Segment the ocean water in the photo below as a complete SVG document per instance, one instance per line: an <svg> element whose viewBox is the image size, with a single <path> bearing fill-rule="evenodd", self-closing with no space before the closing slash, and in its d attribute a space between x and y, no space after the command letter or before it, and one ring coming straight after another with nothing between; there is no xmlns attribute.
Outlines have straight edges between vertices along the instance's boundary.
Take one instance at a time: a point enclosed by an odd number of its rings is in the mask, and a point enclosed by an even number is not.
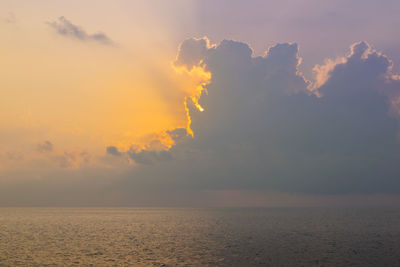
<svg viewBox="0 0 400 267"><path fill-rule="evenodd" d="M213 209L144 208L0 208L0 266L400 266L400 209L359 208L348 209L338 208L249 208Z"/></svg>

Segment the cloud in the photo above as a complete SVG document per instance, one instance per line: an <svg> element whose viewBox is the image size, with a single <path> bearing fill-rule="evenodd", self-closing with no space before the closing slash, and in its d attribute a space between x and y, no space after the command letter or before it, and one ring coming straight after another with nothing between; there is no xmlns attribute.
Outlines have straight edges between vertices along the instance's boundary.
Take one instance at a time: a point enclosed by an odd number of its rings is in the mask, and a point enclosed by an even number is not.
<svg viewBox="0 0 400 267"><path fill-rule="evenodd" d="M88 34L83 28L74 24L62 15L56 21L48 22L46 23L52 28L60 35L65 37L74 39L82 41L92 41L106 45L114 45L114 42L104 33L100 32L92 34Z"/></svg>
<svg viewBox="0 0 400 267"><path fill-rule="evenodd" d="M41 143L37 144L36 149L38 152L43 153L52 152L53 150L53 144L49 141L48 140Z"/></svg>
<svg viewBox="0 0 400 267"><path fill-rule="evenodd" d="M106 153L110 155L117 156L122 156L122 154L118 149L117 147L113 146L108 146L106 149Z"/></svg>
<svg viewBox="0 0 400 267"><path fill-rule="evenodd" d="M166 184L198 190L221 190L262 189L286 192L319 194L378 193L400 193L400 175L400 150L397 138L399 123L391 112L395 107L392 96L399 95L400 85L398 77L391 73L392 62L384 55L374 50L365 42L353 44L348 55L337 60L327 60L325 64L315 67L315 81L308 81L297 69L301 62L297 44L278 44L270 48L264 56L254 57L251 49L246 43L224 40L219 45L211 46L206 39L190 39L182 43L175 64L192 69L197 63L213 74L211 82L202 93L198 103L205 109L202 113L193 104L188 104L194 138L179 135L175 146L170 149L171 160L163 164L155 164L156 156L150 151L140 151L140 161L154 164L150 167L144 164L133 170L131 174L135 179L127 179L125 186L131 186L156 176ZM138 157L136 152L130 156Z"/></svg>
<svg viewBox="0 0 400 267"><path fill-rule="evenodd" d="M17 20L15 14L13 12L9 12L6 17L2 19L2 21L8 24L13 24L17 23Z"/></svg>
<svg viewBox="0 0 400 267"><path fill-rule="evenodd" d="M124 146L109 146L105 148L106 155L103 159L89 158L88 152L62 150L46 154L35 153L35 161L30 162L29 168L21 168L20 154L27 157L24 153L7 154L3 152L2 159L13 158L15 169L0 174L10 180L0 181L2 203L50 203L102 205L106 204L155 205L202 203L212 204L220 201L229 205L240 205L244 203L272 203L267 194L277 194L277 203L285 196L293 197L292 203L299 203L298 196L312 196L314 203L349 194L361 195L360 204L370 197L364 194L400 194L399 108L400 77L391 71L393 64L387 56L375 50L365 41L351 45L347 55L334 59L328 59L314 68L314 80L306 79L298 69L301 60L298 46L294 43L277 44L269 49L264 56L254 56L252 49L245 43L226 40L216 45L211 45L204 38L185 41L181 46L175 62L179 69L195 70L199 66L211 74L197 100L205 110L201 112L190 98L186 103L194 137L188 135L188 128L168 129L162 139L159 134L146 138L146 145L138 146L115 142ZM29 182L16 184L14 177L21 177ZM49 158L52 164L46 164ZM346 202L352 202L350 196Z"/></svg>
<svg viewBox="0 0 400 267"><path fill-rule="evenodd" d="M136 151L132 149L130 149L127 153L129 157L137 163L142 164L148 165L152 165L153 163L163 161L167 161L171 159L172 157L169 151L162 150L160 151L150 150L146 150Z"/></svg>
<svg viewBox="0 0 400 267"><path fill-rule="evenodd" d="M181 66L184 65L191 69L193 66L200 65L204 59L208 49L210 48L209 40L206 38L197 39L193 38L187 40L180 45L178 54L175 63L175 65Z"/></svg>
<svg viewBox="0 0 400 267"><path fill-rule="evenodd" d="M117 157L126 157L132 162L137 164L152 165L152 164L171 160L172 156L168 149L170 146L162 142L162 140L157 139L153 139L149 144L143 147L135 145L133 145L126 151L122 152L115 146L108 146L106 149L106 154ZM179 140L187 135L186 129L179 129L181 128L170 131L167 131L165 134L173 140Z"/></svg>
<svg viewBox="0 0 400 267"><path fill-rule="evenodd" d="M84 151L79 152L75 151L71 152L72 151L64 151L63 154L59 154L52 158L58 165L61 168L78 169L83 166L88 164L90 160L90 155L88 152Z"/></svg>
<svg viewBox="0 0 400 267"><path fill-rule="evenodd" d="M167 132L168 135L176 142L181 140L185 138L188 134L186 129L182 128L176 128L176 129L168 131Z"/></svg>

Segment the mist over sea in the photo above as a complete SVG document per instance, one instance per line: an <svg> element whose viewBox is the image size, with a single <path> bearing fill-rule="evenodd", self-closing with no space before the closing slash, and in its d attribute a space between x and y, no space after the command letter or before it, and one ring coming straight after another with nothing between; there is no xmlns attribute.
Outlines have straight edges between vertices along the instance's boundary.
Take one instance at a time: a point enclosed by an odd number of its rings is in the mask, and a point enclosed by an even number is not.
<svg viewBox="0 0 400 267"><path fill-rule="evenodd" d="M178 266L400 266L400 210L392 208L229 208L219 209L147 208L0 208L0 266Z"/></svg>

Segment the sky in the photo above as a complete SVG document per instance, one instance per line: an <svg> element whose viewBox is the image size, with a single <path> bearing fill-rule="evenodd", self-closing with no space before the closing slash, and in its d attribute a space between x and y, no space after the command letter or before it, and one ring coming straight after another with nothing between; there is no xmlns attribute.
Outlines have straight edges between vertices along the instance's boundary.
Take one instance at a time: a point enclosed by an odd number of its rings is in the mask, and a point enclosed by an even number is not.
<svg viewBox="0 0 400 267"><path fill-rule="evenodd" d="M197 0L37 1L2 0L0 7L0 206L275 206L400 205L400 74L400 38L395 31L400 25L400 2L391 0L379 1L288 0L282 1Z"/></svg>

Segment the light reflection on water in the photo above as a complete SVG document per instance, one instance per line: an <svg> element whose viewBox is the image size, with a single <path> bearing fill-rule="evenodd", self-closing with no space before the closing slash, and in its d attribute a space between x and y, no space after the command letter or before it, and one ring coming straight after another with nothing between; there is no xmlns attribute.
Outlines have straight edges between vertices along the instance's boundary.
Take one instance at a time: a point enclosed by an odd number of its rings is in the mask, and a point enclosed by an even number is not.
<svg viewBox="0 0 400 267"><path fill-rule="evenodd" d="M30 266L34 265L47 266L89 265L98 266L302 266L400 266L400 210L390 209L333 209L314 208L220 209L139 208L0 208L0 266Z"/></svg>

